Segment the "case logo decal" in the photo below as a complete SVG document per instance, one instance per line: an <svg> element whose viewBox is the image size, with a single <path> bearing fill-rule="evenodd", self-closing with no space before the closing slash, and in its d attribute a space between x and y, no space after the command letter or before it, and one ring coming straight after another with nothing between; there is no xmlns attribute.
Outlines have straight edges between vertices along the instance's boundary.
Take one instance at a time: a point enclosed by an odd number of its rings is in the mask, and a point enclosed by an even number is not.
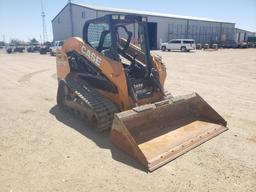
<svg viewBox="0 0 256 192"><path fill-rule="evenodd" d="M103 60L99 57L92 51L85 46L84 45L81 47L81 51L84 56L89 60L96 65L100 67L102 61Z"/></svg>

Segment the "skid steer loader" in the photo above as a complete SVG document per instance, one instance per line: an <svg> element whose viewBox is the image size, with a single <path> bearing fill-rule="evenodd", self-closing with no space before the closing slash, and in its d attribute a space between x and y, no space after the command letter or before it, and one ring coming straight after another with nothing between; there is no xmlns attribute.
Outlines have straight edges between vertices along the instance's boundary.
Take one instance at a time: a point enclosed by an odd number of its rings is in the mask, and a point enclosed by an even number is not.
<svg viewBox="0 0 256 192"><path fill-rule="evenodd" d="M66 40L62 48L56 54L58 83L57 103L60 108L72 111L92 124L96 131L101 131L111 129L111 140L118 147L135 158L150 171L152 171L206 141L227 130L227 122L196 93L179 97L172 97L164 92L164 85L166 74L166 68L160 57L150 54L147 24L147 18L136 15L111 14L85 22L83 30L83 39L76 37L72 37Z"/></svg>

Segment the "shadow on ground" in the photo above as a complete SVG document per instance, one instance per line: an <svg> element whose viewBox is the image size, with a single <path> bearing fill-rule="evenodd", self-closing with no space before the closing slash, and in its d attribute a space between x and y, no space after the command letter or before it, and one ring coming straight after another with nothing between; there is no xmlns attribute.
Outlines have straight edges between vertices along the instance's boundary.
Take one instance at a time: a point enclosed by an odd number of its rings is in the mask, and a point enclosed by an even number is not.
<svg viewBox="0 0 256 192"><path fill-rule="evenodd" d="M110 136L108 131L106 131L102 133L98 133L93 130L88 123L87 123L81 119L72 114L71 113L60 110L56 104L55 106L50 109L49 112L56 117L57 120L63 123L69 127L74 129L94 142L101 148L108 149L110 149L112 156L113 159L117 161L121 162L130 166L141 170L146 172L146 171L137 161L120 150L113 145L110 140Z"/></svg>

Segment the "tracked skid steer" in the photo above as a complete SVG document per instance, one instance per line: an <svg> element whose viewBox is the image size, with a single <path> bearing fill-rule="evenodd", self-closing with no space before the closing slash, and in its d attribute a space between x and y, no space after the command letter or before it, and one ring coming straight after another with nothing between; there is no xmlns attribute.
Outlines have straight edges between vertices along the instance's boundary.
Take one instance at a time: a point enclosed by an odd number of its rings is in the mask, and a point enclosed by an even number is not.
<svg viewBox="0 0 256 192"><path fill-rule="evenodd" d="M150 50L147 18L136 15L113 14L87 21L83 28L83 38L73 37L66 40L62 48L58 50L56 55L58 84L57 103L61 109L71 111L80 116L90 123L95 130L99 132L110 129L111 140L116 146L136 159L150 171L154 170L204 142L227 130L227 123L213 108L196 93L184 96L174 97L164 91L164 84L166 76L166 68L159 56L151 54Z"/></svg>

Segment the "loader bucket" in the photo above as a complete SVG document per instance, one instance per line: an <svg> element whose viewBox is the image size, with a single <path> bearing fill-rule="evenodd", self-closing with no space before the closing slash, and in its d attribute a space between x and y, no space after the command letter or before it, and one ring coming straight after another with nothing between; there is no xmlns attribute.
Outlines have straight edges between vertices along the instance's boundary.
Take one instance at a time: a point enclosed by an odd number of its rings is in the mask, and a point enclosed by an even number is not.
<svg viewBox="0 0 256 192"><path fill-rule="evenodd" d="M192 94L167 100L134 108L130 110L115 114L111 134L111 139L114 144L121 149L138 160L142 164L150 171L152 171L183 154L208 140L227 130L227 122L205 101L197 94Z"/></svg>

